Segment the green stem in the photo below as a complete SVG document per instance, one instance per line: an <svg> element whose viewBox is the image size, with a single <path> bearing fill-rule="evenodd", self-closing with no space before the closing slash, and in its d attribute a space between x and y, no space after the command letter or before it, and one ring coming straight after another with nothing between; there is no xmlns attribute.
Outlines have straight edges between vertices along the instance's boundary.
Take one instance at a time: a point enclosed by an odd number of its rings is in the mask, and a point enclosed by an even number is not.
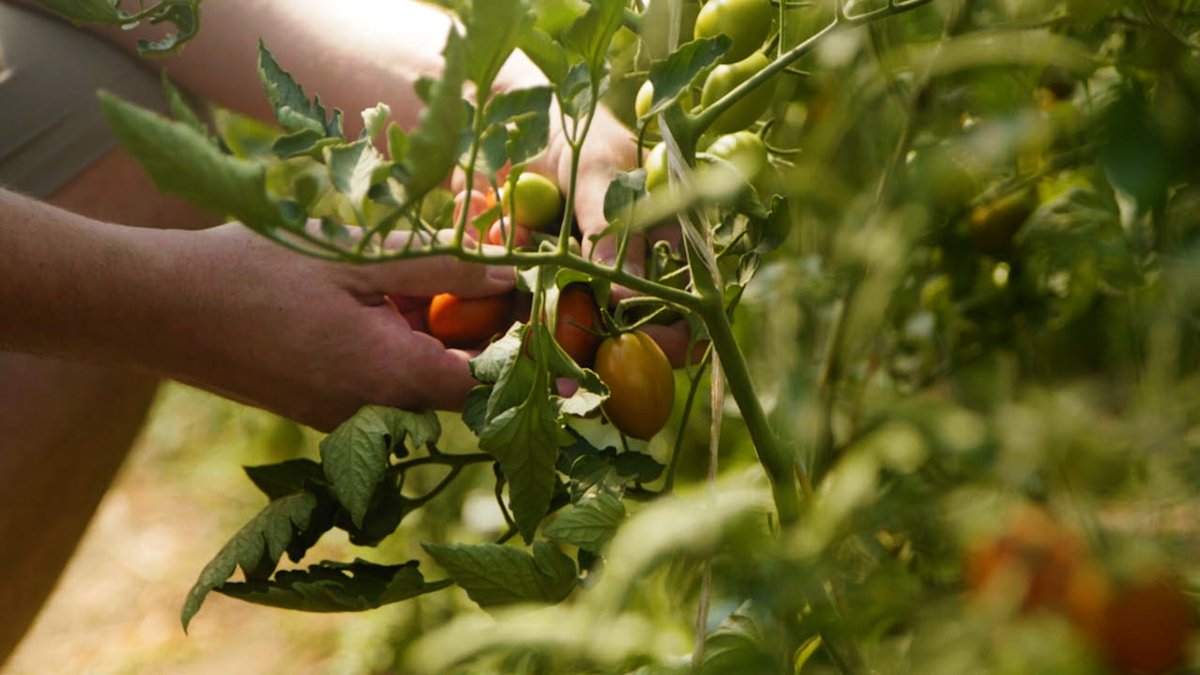
<svg viewBox="0 0 1200 675"><path fill-rule="evenodd" d="M807 477L798 470L794 459L773 431L754 388L746 361L735 339L731 325L721 304L705 305L698 313L708 330L713 348L718 356L725 374L729 391L733 396L747 426L759 460L768 476L781 525L787 525L798 521L800 502L796 482L797 474L807 491Z"/></svg>

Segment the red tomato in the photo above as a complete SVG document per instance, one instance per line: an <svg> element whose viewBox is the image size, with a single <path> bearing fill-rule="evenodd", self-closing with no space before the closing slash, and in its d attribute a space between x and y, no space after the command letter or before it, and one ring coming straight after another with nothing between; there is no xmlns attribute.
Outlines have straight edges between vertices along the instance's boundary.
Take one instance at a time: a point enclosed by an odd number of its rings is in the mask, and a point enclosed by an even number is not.
<svg viewBox="0 0 1200 675"><path fill-rule="evenodd" d="M610 389L610 397L603 405L603 411L616 428L626 435L643 440L649 440L664 427L670 416L674 399L674 382L670 363L662 351L650 337L641 331L631 331L605 340L597 352L595 370Z"/></svg>
<svg viewBox="0 0 1200 675"><path fill-rule="evenodd" d="M555 340L572 359L581 366L588 367L592 365L600 340L599 336L595 334L598 323L598 308L588 287L582 284L572 284L563 289L559 296L555 332Z"/></svg>
<svg viewBox="0 0 1200 675"><path fill-rule="evenodd" d="M1121 589L1104 610L1097 637L1101 649L1114 669L1120 673L1156 674L1172 672L1185 662L1189 639L1196 626L1193 604L1182 591L1176 581L1168 577L1151 577L1138 580Z"/></svg>
<svg viewBox="0 0 1200 675"><path fill-rule="evenodd" d="M441 294L432 298L428 312L428 332L449 346L468 347L477 345L506 329L511 320L514 300L512 294L474 298L462 298L449 294Z"/></svg>

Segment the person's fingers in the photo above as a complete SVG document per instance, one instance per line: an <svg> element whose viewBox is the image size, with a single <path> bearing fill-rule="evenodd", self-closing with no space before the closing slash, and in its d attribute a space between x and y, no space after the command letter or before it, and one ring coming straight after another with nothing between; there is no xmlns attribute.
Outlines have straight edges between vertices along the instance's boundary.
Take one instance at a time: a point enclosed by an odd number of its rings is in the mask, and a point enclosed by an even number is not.
<svg viewBox="0 0 1200 675"><path fill-rule="evenodd" d="M680 368L684 366L687 358L690 339L690 331L685 321L680 321L669 325L644 324L639 329L653 339L663 351L671 364L672 368Z"/></svg>
<svg viewBox="0 0 1200 675"><path fill-rule="evenodd" d="M511 267L465 262L448 255L429 256L356 268L360 284L367 287L362 292L363 296L375 294L392 296L429 297L442 293L450 293L463 298L491 296L510 292L515 284L515 273ZM398 232L389 236L387 244L390 249L402 250L412 233ZM484 255L504 255L502 247L482 246ZM449 241L450 231L439 232L439 240Z"/></svg>
<svg viewBox="0 0 1200 675"><path fill-rule="evenodd" d="M418 332L410 332L405 336L403 348L400 352L404 361L402 365L398 364L404 373L396 378L400 384L395 403L403 407L417 407L451 411L462 410L469 391L480 383L471 376L468 363L472 356L469 352L456 349L447 349L434 337Z"/></svg>

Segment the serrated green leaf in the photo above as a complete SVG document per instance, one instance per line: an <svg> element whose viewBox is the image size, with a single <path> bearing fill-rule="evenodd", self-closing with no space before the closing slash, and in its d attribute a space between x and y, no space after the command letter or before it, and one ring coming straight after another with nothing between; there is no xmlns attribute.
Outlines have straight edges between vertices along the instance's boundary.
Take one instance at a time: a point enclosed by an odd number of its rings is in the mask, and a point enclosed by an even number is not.
<svg viewBox="0 0 1200 675"><path fill-rule="evenodd" d="M320 613L366 611L445 588L452 584L449 580L427 583L418 569L418 561L413 561L400 565L380 565L357 559L354 563L342 564L326 562L311 566L305 571L295 570L278 572L273 580L226 583L214 590L225 595L256 604L286 609Z"/></svg>
<svg viewBox="0 0 1200 675"><path fill-rule="evenodd" d="M364 407L321 442L320 451L325 475L339 502L347 509L355 525L361 527L376 491L386 473L391 453L404 457L406 440L415 448L437 440L440 434L440 424L433 412L419 413L373 405Z"/></svg>
<svg viewBox="0 0 1200 675"><path fill-rule="evenodd" d="M518 548L494 544L470 545L442 545L423 543L423 548L468 594L471 599L484 608L527 602L542 603L557 603L566 598L576 584L576 570L574 562L553 544L539 541L532 545L532 555Z"/></svg>
<svg viewBox="0 0 1200 675"><path fill-rule="evenodd" d="M530 541L547 512L554 493L556 479L555 464L558 454L560 430L555 412L546 398L537 395L528 397L519 407L508 408L492 419L480 438L480 447L497 458L501 469L509 484L509 500L513 517L524 540ZM534 379L540 387L545 385L541 377Z"/></svg>
<svg viewBox="0 0 1200 675"><path fill-rule="evenodd" d="M488 401L491 395L491 388L486 386L480 386L472 389L469 393L463 409L462 416L464 423L477 436L482 434L487 422L486 416Z"/></svg>
<svg viewBox="0 0 1200 675"><path fill-rule="evenodd" d="M753 221L751 233L755 242L754 251L761 255L774 251L786 241L792 227L792 216L786 199L777 195L772 198L768 214L765 219Z"/></svg>
<svg viewBox="0 0 1200 675"><path fill-rule="evenodd" d="M608 492L601 492L593 498L581 502L569 511L557 516L553 522L543 530L545 536L552 539L598 553L612 537L626 516L626 510L620 498Z"/></svg>
<svg viewBox="0 0 1200 675"><path fill-rule="evenodd" d="M266 170L259 164L224 154L198 132L184 124L170 121L150 111L119 99L105 92L100 92L100 100L110 126L122 143L138 160L159 189L179 196L203 208L236 218L255 229L286 227L287 223L277 202L266 195Z"/></svg>
<svg viewBox="0 0 1200 675"><path fill-rule="evenodd" d="M516 48L521 37L533 24L534 20L526 0L483 0L472 3L470 11L464 19L467 34L466 71L468 78L476 84L479 91L490 91L496 77L504 63Z"/></svg>
<svg viewBox="0 0 1200 675"><path fill-rule="evenodd" d="M376 106L367 109L362 112L363 125L363 136L367 138L374 138L383 132L391 116L391 109L387 104L380 102Z"/></svg>
<svg viewBox="0 0 1200 675"><path fill-rule="evenodd" d="M369 193L374 185L386 179L391 166L378 152L367 137L352 144L324 148L326 163L335 189L347 197L361 221L367 205L366 201Z"/></svg>
<svg viewBox="0 0 1200 675"><path fill-rule="evenodd" d="M302 458L281 462L276 464L244 467L244 471L253 483L273 501L294 493L304 491L309 483L324 484L325 476L321 465L314 461Z"/></svg>
<svg viewBox="0 0 1200 675"><path fill-rule="evenodd" d="M653 97L646 118L657 114L665 109L682 95L699 75L720 61L732 44L731 40L724 34L711 38L704 38L692 41L682 46L664 61L653 66L649 75L649 80L653 87Z"/></svg>
<svg viewBox="0 0 1200 675"><path fill-rule="evenodd" d="M521 350L522 341L521 336L524 330L524 324L515 323L502 338L493 342L481 353L469 362L469 367L473 378L485 384L496 384L509 369Z"/></svg>
<svg viewBox="0 0 1200 675"><path fill-rule="evenodd" d="M455 167L459 152L460 135L466 121L466 110L463 105L462 90L464 75L464 40L455 28L450 30L443 52L444 64L441 80L429 85L428 104L419 117L418 127L408 138L408 152L403 162L404 174L401 179L407 190L407 199L413 202L440 185Z"/></svg>
<svg viewBox="0 0 1200 675"><path fill-rule="evenodd" d="M310 102L303 89L290 74L279 65L264 44L259 42L259 53L258 71L269 100L274 109L276 118L284 129L290 132L312 131L322 136L341 136L340 119L336 113L332 123L318 97Z"/></svg>
<svg viewBox="0 0 1200 675"><path fill-rule="evenodd" d="M625 0L592 0L588 11L563 32L561 39L563 45L580 56L587 65L593 83L598 84L607 72L607 56L609 47L615 34L621 27L625 9Z"/></svg>
<svg viewBox="0 0 1200 675"><path fill-rule="evenodd" d="M286 551L291 555L298 552L292 546L294 539L302 538L307 542L314 542L320 534L332 527L332 519L323 518L321 512L327 507L314 493L302 492L272 501L247 524L239 530L204 569L185 600L181 617L185 632L191 620L200 609L207 594L225 583L240 566L248 579L264 579L273 572L282 554Z"/></svg>

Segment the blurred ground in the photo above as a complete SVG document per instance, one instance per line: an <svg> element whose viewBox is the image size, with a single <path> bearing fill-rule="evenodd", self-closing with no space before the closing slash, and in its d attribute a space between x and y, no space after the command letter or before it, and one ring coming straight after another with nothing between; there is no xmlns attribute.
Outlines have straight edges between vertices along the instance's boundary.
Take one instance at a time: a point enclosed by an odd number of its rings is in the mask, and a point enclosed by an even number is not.
<svg viewBox="0 0 1200 675"><path fill-rule="evenodd" d="M164 673L188 675L240 673L367 673L384 671L393 658L386 636L405 615L396 606L361 615L312 615L252 606L213 593L185 636L178 618L182 601L203 566L241 525L265 503L239 467L276 461L301 454L315 456L315 435L276 417L172 383L162 387L148 423L47 606L4 670L11 675L59 673L119 674ZM352 546L332 532L310 554L311 560L353 558Z"/></svg>

